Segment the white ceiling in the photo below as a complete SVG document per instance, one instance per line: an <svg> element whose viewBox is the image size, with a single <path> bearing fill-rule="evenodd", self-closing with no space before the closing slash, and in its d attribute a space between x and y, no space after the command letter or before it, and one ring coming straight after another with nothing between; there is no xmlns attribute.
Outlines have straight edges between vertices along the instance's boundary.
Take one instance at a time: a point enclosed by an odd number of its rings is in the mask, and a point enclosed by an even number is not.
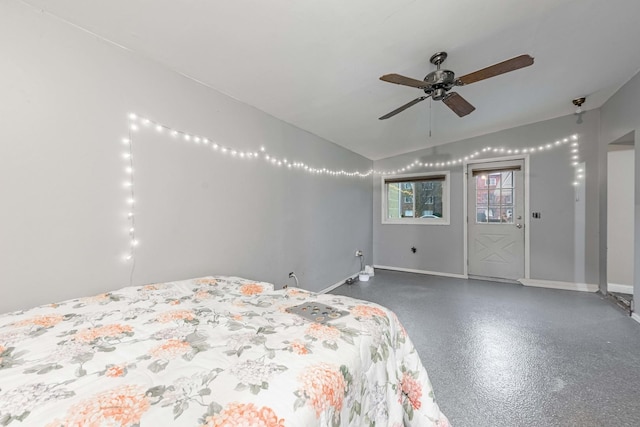
<svg viewBox="0 0 640 427"><path fill-rule="evenodd" d="M427 147L572 113L571 99L587 95L586 110L597 108L640 69L640 24L640 1L634 0L401 0L229 0L207 1L181 0L26 0L30 4L161 63L241 101L374 160ZM457 89L477 110L461 119L440 102L433 102L430 138L429 101L425 101L386 121L376 118L423 94L420 90L382 82L377 78L391 72L421 79L434 68L428 61L432 54L445 49L450 55L444 65L460 76L526 52L536 58L533 66Z"/></svg>

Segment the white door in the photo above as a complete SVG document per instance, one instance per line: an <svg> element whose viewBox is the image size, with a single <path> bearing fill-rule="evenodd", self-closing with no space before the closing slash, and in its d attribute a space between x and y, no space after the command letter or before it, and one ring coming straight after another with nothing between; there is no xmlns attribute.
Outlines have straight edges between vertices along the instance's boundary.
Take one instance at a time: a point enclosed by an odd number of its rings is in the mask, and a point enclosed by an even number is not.
<svg viewBox="0 0 640 427"><path fill-rule="evenodd" d="M467 165L468 255L468 272L469 276L515 281L524 277L525 240L524 181L524 160L511 160L506 161L471 164Z"/></svg>

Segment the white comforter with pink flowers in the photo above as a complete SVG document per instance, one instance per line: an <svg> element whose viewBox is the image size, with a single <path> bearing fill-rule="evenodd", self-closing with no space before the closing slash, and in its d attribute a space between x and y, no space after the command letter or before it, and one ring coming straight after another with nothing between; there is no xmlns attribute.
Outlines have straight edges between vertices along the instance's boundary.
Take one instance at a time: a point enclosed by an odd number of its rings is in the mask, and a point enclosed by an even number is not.
<svg viewBox="0 0 640 427"><path fill-rule="evenodd" d="M276 292L271 284L232 277L210 277L129 288L91 297L0 315L0 425L5 426L300 426L448 426L448 422L437 406L427 374L406 332L392 312L376 304L328 294L320 295L293 288ZM286 312L285 308L313 300L347 311L351 314L323 325Z"/></svg>

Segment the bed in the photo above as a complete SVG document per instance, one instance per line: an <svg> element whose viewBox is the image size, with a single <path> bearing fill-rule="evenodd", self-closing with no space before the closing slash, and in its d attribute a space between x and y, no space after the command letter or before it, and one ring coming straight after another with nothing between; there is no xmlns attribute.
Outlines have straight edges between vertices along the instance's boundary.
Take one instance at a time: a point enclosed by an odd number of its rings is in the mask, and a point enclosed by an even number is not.
<svg viewBox="0 0 640 427"><path fill-rule="evenodd" d="M312 293L296 288L275 290L272 284L234 277L214 276L175 282L124 288L116 291L0 315L0 425L21 426L283 426L449 426L435 400L429 379L412 343L394 313L379 305L342 296ZM309 321L286 309L306 302L327 304L349 315L323 323Z"/></svg>

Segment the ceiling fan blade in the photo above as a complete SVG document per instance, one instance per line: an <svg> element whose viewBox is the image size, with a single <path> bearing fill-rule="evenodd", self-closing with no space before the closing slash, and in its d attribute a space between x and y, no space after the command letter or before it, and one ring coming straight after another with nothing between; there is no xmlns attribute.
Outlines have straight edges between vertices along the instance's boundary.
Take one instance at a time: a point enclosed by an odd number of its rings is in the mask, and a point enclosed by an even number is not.
<svg viewBox="0 0 640 427"><path fill-rule="evenodd" d="M397 74L387 74L380 77L380 80L401 85L419 88L425 88L431 86L427 82L407 77Z"/></svg>
<svg viewBox="0 0 640 427"><path fill-rule="evenodd" d="M380 117L379 120L384 120L389 118L397 114L418 103L428 98L430 96L422 96L418 98L417 98L402 106Z"/></svg>
<svg viewBox="0 0 640 427"><path fill-rule="evenodd" d="M464 85L469 84L513 71L532 65L534 62L534 58L529 55L520 55L520 56L504 61L474 72L463 76L458 79Z"/></svg>
<svg viewBox="0 0 640 427"><path fill-rule="evenodd" d="M475 110L475 107L472 105L456 92L451 92L441 101L445 104L460 117L463 117L469 114Z"/></svg>

